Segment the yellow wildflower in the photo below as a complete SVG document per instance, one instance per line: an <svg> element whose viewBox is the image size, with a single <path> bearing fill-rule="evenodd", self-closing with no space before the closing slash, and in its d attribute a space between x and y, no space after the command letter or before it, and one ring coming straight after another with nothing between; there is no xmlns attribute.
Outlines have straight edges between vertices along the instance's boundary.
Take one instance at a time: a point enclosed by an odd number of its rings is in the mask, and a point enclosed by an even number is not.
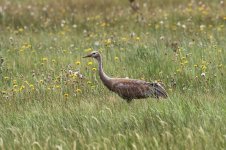
<svg viewBox="0 0 226 150"><path fill-rule="evenodd" d="M24 44L22 47L23 49L27 49L32 47L31 44L25 43Z"/></svg>
<svg viewBox="0 0 226 150"><path fill-rule="evenodd" d="M3 78L6 80L8 80L10 78L6 76L6 77Z"/></svg>
<svg viewBox="0 0 226 150"><path fill-rule="evenodd" d="M81 93L82 92L81 89L77 88L76 91L77 93Z"/></svg>
<svg viewBox="0 0 226 150"><path fill-rule="evenodd" d="M23 32L25 30L23 28L19 28L18 30L19 32Z"/></svg>
<svg viewBox="0 0 226 150"><path fill-rule="evenodd" d="M21 85L20 90L21 91L25 89L25 86L23 85Z"/></svg>
<svg viewBox="0 0 226 150"><path fill-rule="evenodd" d="M35 85L31 84L29 85L30 89L34 90L34 86Z"/></svg>
<svg viewBox="0 0 226 150"><path fill-rule="evenodd" d="M80 61L76 61L75 63L76 65L80 65L82 63Z"/></svg>
<svg viewBox="0 0 226 150"><path fill-rule="evenodd" d="M55 85L55 88L60 88L60 85Z"/></svg>
<svg viewBox="0 0 226 150"><path fill-rule="evenodd" d="M120 59L117 57L114 58L116 62L117 61Z"/></svg>
<svg viewBox="0 0 226 150"><path fill-rule="evenodd" d="M25 50L21 48L19 51L19 52L23 52Z"/></svg>
<svg viewBox="0 0 226 150"><path fill-rule="evenodd" d="M42 80L38 81L42 84L44 81Z"/></svg>
<svg viewBox="0 0 226 150"><path fill-rule="evenodd" d="M202 71L204 71L208 68L204 65L201 66Z"/></svg>
<svg viewBox="0 0 226 150"><path fill-rule="evenodd" d="M26 46L24 45L20 48L24 50L25 48L26 50Z"/></svg>
<svg viewBox="0 0 226 150"><path fill-rule="evenodd" d="M17 82L16 80L13 80L13 81L14 86Z"/></svg>
<svg viewBox="0 0 226 150"><path fill-rule="evenodd" d="M28 86L29 85L28 81L24 81L24 84L25 82Z"/></svg>
<svg viewBox="0 0 226 150"><path fill-rule="evenodd" d="M43 61L48 61L48 58L47 57L43 57L42 60Z"/></svg>
<svg viewBox="0 0 226 150"><path fill-rule="evenodd" d="M64 50L61 52L66 53L69 51L64 49Z"/></svg>
<svg viewBox="0 0 226 150"><path fill-rule="evenodd" d="M93 65L93 62L89 61L91 62L88 62L88 65Z"/></svg>
<svg viewBox="0 0 226 150"><path fill-rule="evenodd" d="M181 71L181 69L178 69L175 71L180 73Z"/></svg>
<svg viewBox="0 0 226 150"><path fill-rule="evenodd" d="M104 41L106 45L110 45L112 43L111 39L108 39Z"/></svg>
<svg viewBox="0 0 226 150"><path fill-rule="evenodd" d="M186 60L186 57L182 57L181 60Z"/></svg>
<svg viewBox="0 0 226 150"><path fill-rule="evenodd" d="M100 25L101 27L105 27L106 25L105 21L104 23L103 21Z"/></svg>
<svg viewBox="0 0 226 150"><path fill-rule="evenodd" d="M136 37L136 40L139 41L140 39L140 37Z"/></svg>
<svg viewBox="0 0 226 150"><path fill-rule="evenodd" d="M1 91L2 94L7 94L7 92L5 91Z"/></svg>
<svg viewBox="0 0 226 150"><path fill-rule="evenodd" d="M223 64L219 64L218 67L218 68L222 68L223 66Z"/></svg>
<svg viewBox="0 0 226 150"><path fill-rule="evenodd" d="M66 92L64 95L65 98L68 98L69 96L68 92L67 94Z"/></svg>
<svg viewBox="0 0 226 150"><path fill-rule="evenodd" d="M83 51L88 52L92 51L92 48L88 48Z"/></svg>
<svg viewBox="0 0 226 150"><path fill-rule="evenodd" d="M92 67L92 71L96 71L98 69L94 67L93 69Z"/></svg>
<svg viewBox="0 0 226 150"><path fill-rule="evenodd" d="M19 90L14 88L13 91L14 92L18 92Z"/></svg>
<svg viewBox="0 0 226 150"><path fill-rule="evenodd" d="M182 63L187 64L188 64L188 61L186 60Z"/></svg>

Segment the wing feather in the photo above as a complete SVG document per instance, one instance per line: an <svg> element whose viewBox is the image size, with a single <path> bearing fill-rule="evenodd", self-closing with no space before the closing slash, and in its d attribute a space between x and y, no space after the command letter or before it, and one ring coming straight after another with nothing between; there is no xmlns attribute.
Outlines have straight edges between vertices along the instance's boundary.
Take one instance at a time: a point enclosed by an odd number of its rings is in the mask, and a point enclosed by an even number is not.
<svg viewBox="0 0 226 150"><path fill-rule="evenodd" d="M163 86L159 83L155 82L151 83L150 84L154 89L156 97L157 97L160 98L158 97L167 98L168 96L168 95L166 91Z"/></svg>
<svg viewBox="0 0 226 150"><path fill-rule="evenodd" d="M113 91L125 99L133 99L138 98L136 99L143 98L151 97L160 98L158 97L166 98L169 96L163 86L159 83L155 82L152 83L140 80L128 79L118 79L113 83L112 90Z"/></svg>
<svg viewBox="0 0 226 150"><path fill-rule="evenodd" d="M147 82L139 80L123 79L125 80L120 80L114 83L113 86L113 91L117 93L124 98L128 99L139 98L144 98L148 97L148 91L150 91L150 87L147 83Z"/></svg>

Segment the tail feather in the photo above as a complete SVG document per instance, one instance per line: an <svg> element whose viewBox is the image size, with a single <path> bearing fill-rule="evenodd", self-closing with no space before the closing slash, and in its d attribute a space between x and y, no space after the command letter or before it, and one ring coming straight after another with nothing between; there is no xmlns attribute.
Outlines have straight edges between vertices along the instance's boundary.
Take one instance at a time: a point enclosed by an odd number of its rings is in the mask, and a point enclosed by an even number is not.
<svg viewBox="0 0 226 150"><path fill-rule="evenodd" d="M162 85L160 83L154 82L155 83L151 83L151 85L154 89L154 93L156 97L157 98L161 98L159 97L163 98L167 98L168 96L167 92L166 91Z"/></svg>

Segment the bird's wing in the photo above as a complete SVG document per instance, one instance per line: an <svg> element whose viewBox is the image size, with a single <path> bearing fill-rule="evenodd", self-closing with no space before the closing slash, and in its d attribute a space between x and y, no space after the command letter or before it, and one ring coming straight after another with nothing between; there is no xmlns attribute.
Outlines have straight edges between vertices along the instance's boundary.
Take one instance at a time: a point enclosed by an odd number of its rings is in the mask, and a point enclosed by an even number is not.
<svg viewBox="0 0 226 150"><path fill-rule="evenodd" d="M135 80L125 79L124 80L120 80L115 82L113 85L113 91L114 91L120 95L121 96L127 98L125 97L142 98L147 97L147 94L149 90L150 92L150 87L147 83L147 82L139 80Z"/></svg>
<svg viewBox="0 0 226 150"><path fill-rule="evenodd" d="M168 95L165 89L161 84L157 82L152 82L154 83L147 82L147 84L148 84L152 87L154 88L155 94L157 97L167 98L168 96Z"/></svg>
<svg viewBox="0 0 226 150"><path fill-rule="evenodd" d="M140 88L144 88L146 87L147 89L148 85L147 82L139 80L125 79L123 80L119 80L119 81L114 83L113 85L115 88L126 89L135 89L133 90Z"/></svg>
<svg viewBox="0 0 226 150"><path fill-rule="evenodd" d="M163 98L167 98L168 96L167 92L161 84L157 82L152 82L152 83L140 80L128 79L118 79L120 80L116 80L116 81L113 85L113 91L119 94L120 96L125 97L141 98L150 97L148 96L158 98L162 97Z"/></svg>

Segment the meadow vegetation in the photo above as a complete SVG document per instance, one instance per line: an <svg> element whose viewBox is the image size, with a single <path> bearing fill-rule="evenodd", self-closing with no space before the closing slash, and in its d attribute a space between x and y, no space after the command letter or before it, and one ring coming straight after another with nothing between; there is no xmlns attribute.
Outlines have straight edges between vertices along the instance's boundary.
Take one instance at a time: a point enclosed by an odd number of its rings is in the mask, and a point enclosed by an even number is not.
<svg viewBox="0 0 226 150"><path fill-rule="evenodd" d="M134 9L128 1L94 0L58 0L0 0L0 123L0 149L151 149L226 149L226 143L226 69L226 5L224 1L214 0L199 1L187 0L165 0L161 1L149 0L139 0L139 8ZM81 57L94 50L100 51L103 57L105 73L113 77L124 77L163 82L169 94L169 99L159 101L155 99L135 100L129 104L124 101L117 95L107 90L102 84L97 73L97 63L92 59L83 59Z"/></svg>

